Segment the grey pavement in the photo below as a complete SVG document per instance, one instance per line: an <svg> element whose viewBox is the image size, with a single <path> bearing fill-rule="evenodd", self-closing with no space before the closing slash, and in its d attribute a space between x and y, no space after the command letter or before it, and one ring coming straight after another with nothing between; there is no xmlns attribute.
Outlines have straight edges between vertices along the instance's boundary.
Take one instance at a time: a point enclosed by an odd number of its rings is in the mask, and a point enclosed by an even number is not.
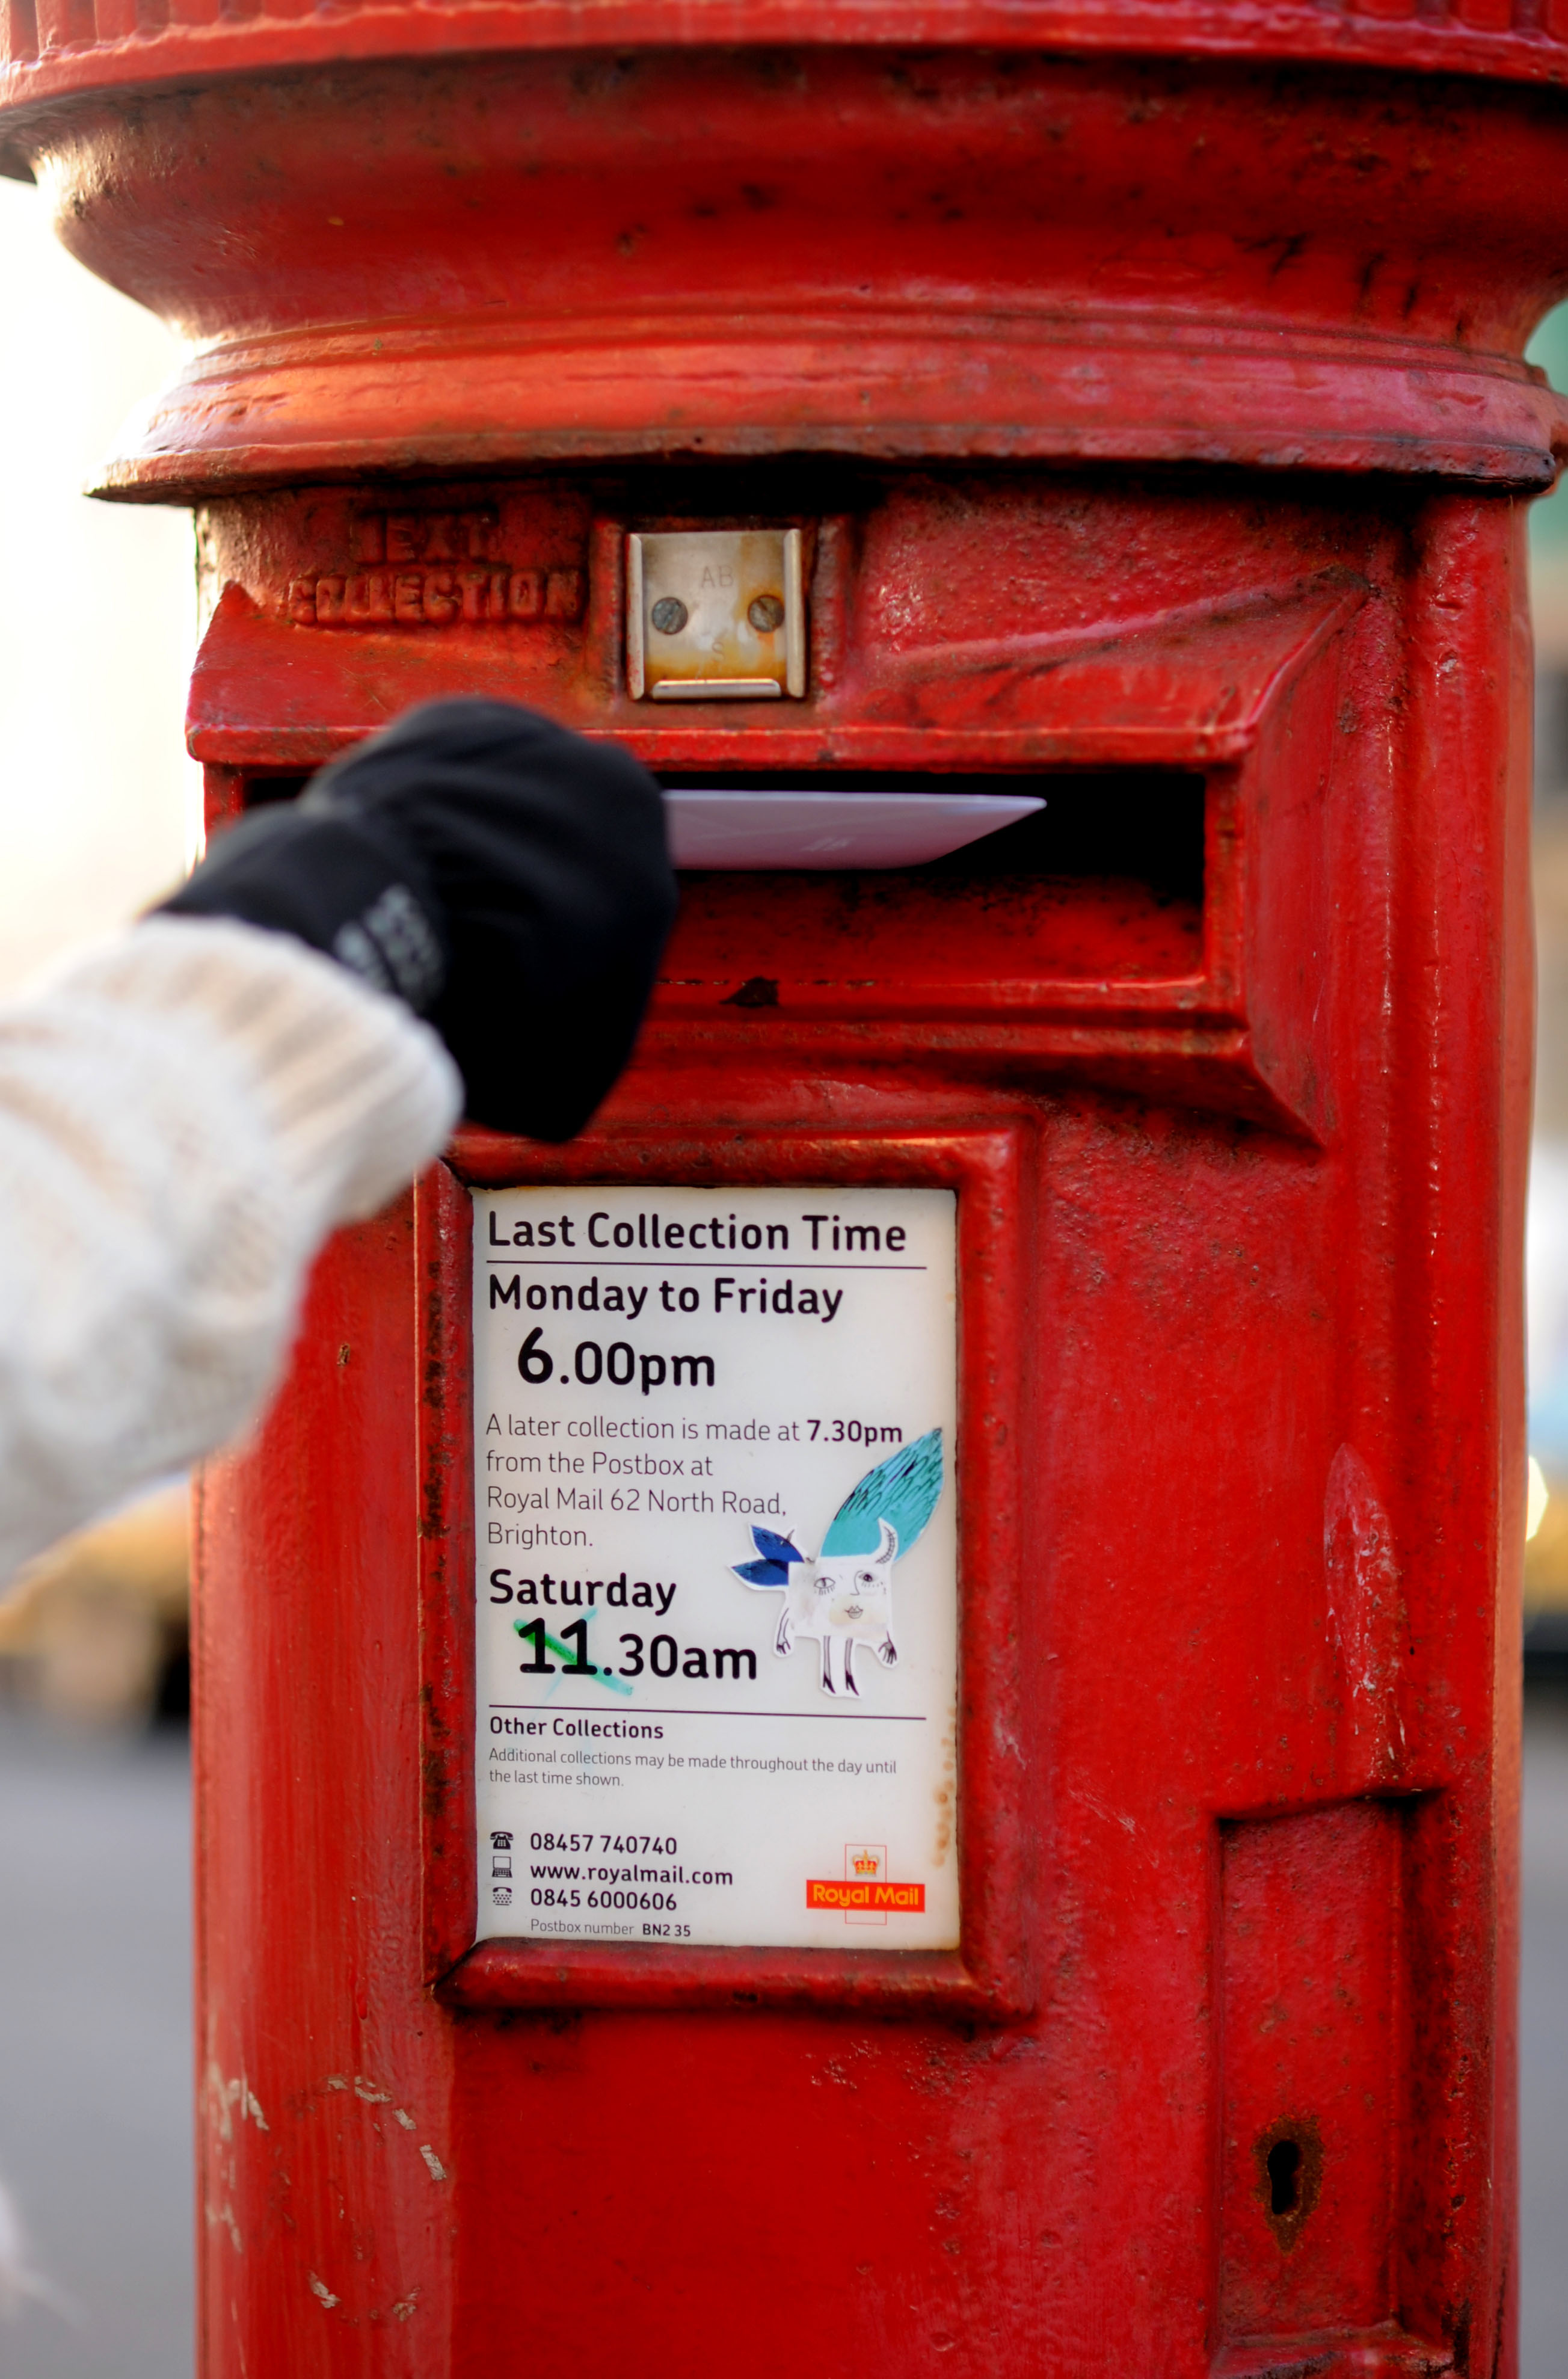
<svg viewBox="0 0 1568 2379"><path fill-rule="evenodd" d="M1568 1695L1560 1688L1531 1687L1526 1697L1525 1776L1523 1966L1521 2053L1522 2095L1521 2379L1568 2379Z"/></svg>
<svg viewBox="0 0 1568 2379"><path fill-rule="evenodd" d="M192 2371L191 2128L187 1744L176 1732L124 1740L58 1733L0 1707L0 2169L27 2229L33 2262L72 2304L73 2319L35 2302L0 2330L0 2379L188 2379Z"/></svg>
<svg viewBox="0 0 1568 2379"><path fill-rule="evenodd" d="M37 2304L0 2330L0 2379L190 2379L191 2097L189 2071L188 1772L184 1739L175 1733L121 1743L59 1735L0 1708L0 2168L26 2221L37 2264L77 2309L73 2321ZM1523 2026L1523 2379L1568 2379L1568 1692L1532 1689L1526 1708Z"/></svg>

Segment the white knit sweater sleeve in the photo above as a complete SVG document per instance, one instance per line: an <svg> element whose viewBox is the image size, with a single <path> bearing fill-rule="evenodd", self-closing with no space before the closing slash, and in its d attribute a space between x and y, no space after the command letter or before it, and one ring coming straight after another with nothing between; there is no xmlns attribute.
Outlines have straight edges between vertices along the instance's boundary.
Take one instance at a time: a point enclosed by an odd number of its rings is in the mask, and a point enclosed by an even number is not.
<svg viewBox="0 0 1568 2379"><path fill-rule="evenodd" d="M437 1037L405 1009L286 936L222 920L151 918L72 964L34 997L0 1009L0 1580L21 1560L148 1479L184 1465L240 1431L274 1385L289 1349L308 1267L333 1225L375 1212L439 1153L460 1110L460 1079Z"/></svg>

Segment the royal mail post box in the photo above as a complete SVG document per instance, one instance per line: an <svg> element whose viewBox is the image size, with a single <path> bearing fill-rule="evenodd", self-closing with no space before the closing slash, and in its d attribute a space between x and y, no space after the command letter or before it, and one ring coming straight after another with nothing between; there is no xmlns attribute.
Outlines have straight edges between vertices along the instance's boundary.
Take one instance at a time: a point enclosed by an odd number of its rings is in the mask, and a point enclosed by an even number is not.
<svg viewBox="0 0 1568 2379"><path fill-rule="evenodd" d="M50 187L75 252L188 331L193 358L105 472L105 494L196 504L208 615L190 711L216 828L424 695L507 694L639 752L668 788L684 902L637 1061L588 1134L555 1150L466 1129L410 1201L334 1243L318 1269L288 1388L257 1439L203 1478L198 1683L203 2372L211 2379L469 2379L501 2370L1131 2379L1510 2372L1521 1198L1529 1071L1524 501L1550 481L1562 422L1521 343L1568 281L1560 0L1397 6L766 6L231 7L5 0L6 155Z"/></svg>

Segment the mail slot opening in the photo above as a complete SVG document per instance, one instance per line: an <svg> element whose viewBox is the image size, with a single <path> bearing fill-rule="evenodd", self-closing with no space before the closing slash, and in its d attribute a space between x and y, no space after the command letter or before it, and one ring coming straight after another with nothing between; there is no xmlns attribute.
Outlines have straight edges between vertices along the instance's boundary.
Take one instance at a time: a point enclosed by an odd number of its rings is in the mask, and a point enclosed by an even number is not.
<svg viewBox="0 0 1568 2379"><path fill-rule="evenodd" d="M987 824L985 833L954 838L954 848L919 863L923 873L959 882L1043 877L1121 879L1145 887L1157 901L1201 905L1204 887L1204 779L1197 774L1152 770L1014 773L927 774L912 771L663 772L659 778L668 796L694 795L706 805L727 800L735 811L751 800L760 811L802 795L823 807L820 841L832 843L837 795L856 812L848 822L848 854L791 852L786 839L776 861L752 856L747 867L886 868L868 825L879 804L939 805L952 817L967 803L983 809L1031 803L1027 814ZM245 777L241 806L247 810L295 800L309 780L308 772L257 770ZM694 870L704 863L683 858L677 835L677 864ZM871 856L859 858L853 846L857 831Z"/></svg>

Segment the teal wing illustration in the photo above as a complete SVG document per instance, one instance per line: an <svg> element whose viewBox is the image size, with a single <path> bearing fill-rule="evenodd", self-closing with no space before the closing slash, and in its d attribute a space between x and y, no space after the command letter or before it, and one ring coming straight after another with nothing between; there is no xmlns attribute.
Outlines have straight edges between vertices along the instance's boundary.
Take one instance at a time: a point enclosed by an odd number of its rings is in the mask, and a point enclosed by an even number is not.
<svg viewBox="0 0 1568 2379"><path fill-rule="evenodd" d="M875 1553L880 1544L879 1522L885 1518L898 1532L899 1556L907 1552L924 1530L942 1491L944 1467L941 1429L934 1430L901 1449L864 1475L838 1510L822 1545L822 1558Z"/></svg>

